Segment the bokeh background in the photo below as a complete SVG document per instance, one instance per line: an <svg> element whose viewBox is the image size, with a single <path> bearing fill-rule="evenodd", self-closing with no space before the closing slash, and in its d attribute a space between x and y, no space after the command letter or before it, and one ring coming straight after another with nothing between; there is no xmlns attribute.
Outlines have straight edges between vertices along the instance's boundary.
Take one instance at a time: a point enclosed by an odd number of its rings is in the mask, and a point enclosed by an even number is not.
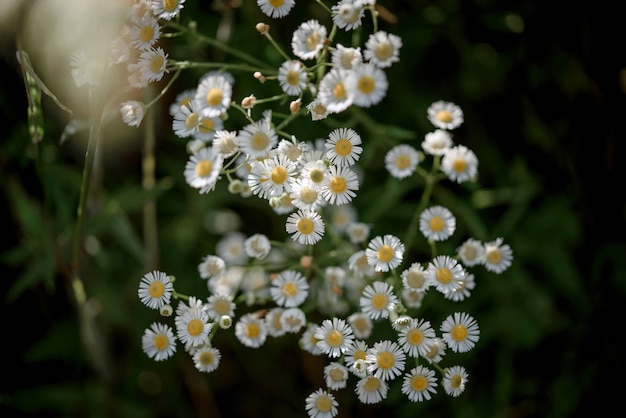
<svg viewBox="0 0 626 418"><path fill-rule="evenodd" d="M465 122L454 139L474 150L480 162L477 187L440 186L433 198L460 211L461 230L489 241L501 235L514 250L514 265L502 275L476 271L477 288L462 307L476 317L481 327L481 341L473 351L458 358L471 375L466 391L457 399L440 393L428 402L412 404L393 385L387 400L377 405L360 405L350 389L337 392L341 417L412 417L424 414L455 417L567 417L622 404L623 353L619 341L626 292L625 195L623 165L625 132L626 50L620 45L625 33L620 16L602 2L505 2L492 0L378 1L391 14L379 27L402 37L401 61L389 69L390 89L383 103L365 110L380 126L366 140L369 155L365 165L367 187L356 201L362 219L376 223L376 231L403 231L421 190L387 181L381 163L386 147L404 141L417 145L432 128L425 116L428 105L438 99L456 102L465 112ZM216 343L223 351L222 365L212 374L199 374L183 352L160 364L149 360L141 350L141 334L156 317L137 300L137 284L144 271L155 266L176 275L189 292L207 290L197 277L196 266L220 236L212 221L224 208L240 215L242 232L281 232L282 224L259 202L235 199L219 187L214 194L201 196L186 186L181 170L187 157L184 143L173 135L167 110L176 93L194 86L203 70L184 72L141 128L129 128L114 118L103 129L103 144L90 199L83 273L95 325L94 345L84 345L66 273L86 145L82 132L59 144L67 117L43 96L45 138L36 146L29 141L25 87L14 55L19 34L30 30L36 36L23 37L34 64L62 102L71 103L80 115L82 99L61 88L69 70L63 51L86 40L72 33L72 19L83 24L104 19L79 2L16 0L0 5L0 38L2 77L0 100L0 187L2 192L1 313L3 320L3 372L0 381L0 417L305 417L304 398L321 385L325 359L309 355L297 348L297 336L269 340L261 350L243 348L230 333L220 333ZM282 60L253 28L259 20L270 24L274 38L283 43L302 20L320 14L316 3L299 0L293 13L281 21L263 17L254 1L186 1L181 21L196 20L199 31L214 37L218 29L232 47L244 49L262 60L279 64ZM204 44L170 40L166 45L171 55L218 62L232 58ZM154 135L156 143L156 186L149 192L141 187L141 166L145 134ZM267 92L248 74L237 78L235 97ZM154 201L159 230L145 230L143 222L145 203ZM41 3L48 3L47 14L32 22ZM158 258L146 258L147 248L157 249ZM66 49L55 50L54 41L64 42ZM401 140L393 132L396 128L408 135ZM433 312L452 308L429 305Z"/></svg>

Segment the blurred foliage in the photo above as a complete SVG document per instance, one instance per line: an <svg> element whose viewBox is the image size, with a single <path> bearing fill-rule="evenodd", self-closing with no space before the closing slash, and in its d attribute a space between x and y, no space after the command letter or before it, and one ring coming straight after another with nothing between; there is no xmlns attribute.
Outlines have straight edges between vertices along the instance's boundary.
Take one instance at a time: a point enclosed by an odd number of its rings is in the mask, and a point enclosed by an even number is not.
<svg viewBox="0 0 626 418"><path fill-rule="evenodd" d="M403 399L396 380L381 405L360 405L349 389L337 392L341 417L411 417L426 413L458 417L562 417L579 415L593 407L619 403L620 384L605 373L619 377L623 361L612 326L626 295L626 249L623 236L626 208L618 160L623 153L625 101L621 86L626 57L619 49L606 57L602 51L624 32L616 18L582 3L550 2L546 4L497 2L493 0L379 1L397 20L381 22L381 28L402 36L401 62L389 69L390 89L383 103L366 111L378 123L364 155L367 186L356 201L362 220L375 222L375 233L405 229L420 192L404 183L385 179L382 157L386 148L404 141L420 141L431 129L425 115L428 104L440 99L453 101L463 108L466 122L455 134L455 141L467 145L479 157L479 185L435 189L434 200L455 208L461 234L488 241L502 235L514 250L514 265L502 276L479 271L476 290L463 306L481 325L481 339L476 349L459 359L471 375L466 391L457 399L440 393L429 402L414 404ZM268 340L262 350L245 349L231 334L219 333L214 344L222 349L222 364L213 374L198 374L187 356L180 355L161 363L152 362L141 350L141 334L155 317L137 301L137 285L146 269L157 266L175 276L188 294L207 292L202 281L196 280L198 260L213 250L220 233L210 228L216 213L224 208L244 215L241 231L285 233L262 202L234 198L221 186L208 196L187 188L181 171L187 156L182 142L173 135L167 108L176 93L194 86L202 72L186 71L153 115L157 145L156 186L146 191L141 184L142 139L146 132L114 121L104 127L102 148L90 194L82 266L89 309L97 331L91 341L98 349L86 346L72 296L69 265L86 143L77 136L59 145L68 118L58 117L52 100L43 94L43 140L30 142L26 95L13 44L6 39L2 45L3 80L0 107L5 122L1 125L0 178L5 224L1 252L6 371L0 385L0 416L97 417L305 417L304 397L321 385L323 361L298 349L296 336ZM253 28L258 21L270 22L274 39L290 39L291 31L317 6L299 7L284 21L266 19L251 0L230 11L223 8L228 2L186 0L183 19L196 19L199 31L212 35L220 25L230 25L229 46L254 52L262 60L278 64L282 59ZM207 45L171 42L172 55L218 61L229 58ZM251 77L237 79L235 96L263 95L263 87ZM144 209L155 201L158 231L145 243ZM124 130L129 139L123 147L107 149L107 133ZM425 307L438 314L448 309L437 297ZM159 260L146 260L148 245L157 245ZM351 126L362 120L339 120Z"/></svg>

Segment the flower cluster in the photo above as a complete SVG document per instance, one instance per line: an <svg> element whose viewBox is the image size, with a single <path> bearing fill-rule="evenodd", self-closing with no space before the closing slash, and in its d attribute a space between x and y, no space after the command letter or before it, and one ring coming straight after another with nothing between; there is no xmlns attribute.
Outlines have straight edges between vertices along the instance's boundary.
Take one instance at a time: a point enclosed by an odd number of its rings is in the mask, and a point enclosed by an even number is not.
<svg viewBox="0 0 626 418"><path fill-rule="evenodd" d="M180 168L187 185L201 194L213 193L218 182L225 180L231 194L264 200L273 215L283 218L285 237L269 237L260 232L249 235L235 229L224 234L213 251L197 262L198 279L207 281L208 296L185 295L175 290L174 276L162 271L147 272L139 282L138 297L145 306L173 319L173 324L155 322L143 333L143 352L158 362L172 357L180 345L201 373L217 370L222 356L212 339L217 332L233 332L239 342L250 349L262 348L268 339L298 333L301 349L315 356L327 356L328 364L322 372L327 386L313 391L303 404L311 417L335 417L338 405L333 392L350 386L361 403L377 403L386 398L391 380L402 379L401 392L412 402L428 401L440 388L451 397L463 393L469 374L461 365L443 366L446 352L464 353L474 349L481 333L476 318L459 308L437 324L421 315L422 301L430 289L455 304L469 297L476 284L470 268L480 266L499 275L512 264L513 252L501 237L485 243L470 236L458 246L455 254L439 254L437 243L453 239L457 224L452 208L430 203L433 183L444 181L459 183L476 181L479 160L470 148L454 142L452 131L465 123L462 109L454 103L440 100L424 111L434 130L426 134L419 147L402 143L387 149L383 163L387 173L397 181L410 181L417 176L428 180L404 239L392 231L372 236L375 224L361 221L355 200L364 185L360 157L371 141L365 128L350 126L326 128L322 136L299 139L288 130L292 124L308 123L323 129L322 121L334 115L377 105L386 98L389 82L385 71L400 60L401 38L379 29L376 0L340 0L329 6L318 0L317 4L329 14L326 21L309 19L294 30L287 50L274 40L269 25L261 22L255 28L285 59L280 64L255 69L252 64L215 66L198 79L195 88L180 92L169 108L174 136L185 139L189 158ZM166 30L184 31L178 23L185 0L136 0L129 15L129 23L112 48L115 64L126 63L129 87L139 89L162 79L167 71L181 71L194 65L187 60L175 60L156 44ZM243 72L264 84L275 83L276 97L257 97L254 92L235 98L236 72ZM287 17L296 5L294 0L256 0L260 11L271 18ZM120 104L121 117L129 126L139 126L150 103L131 101ZM357 33L368 15L373 21L373 31L361 41L346 46L338 41L340 33ZM431 258L415 259L415 236L419 232L431 250ZM88 79L76 56L72 66L76 78ZM247 121L243 125L228 126L235 111ZM288 101L286 108L256 110L260 104L282 106ZM308 113L306 120L296 118Z"/></svg>

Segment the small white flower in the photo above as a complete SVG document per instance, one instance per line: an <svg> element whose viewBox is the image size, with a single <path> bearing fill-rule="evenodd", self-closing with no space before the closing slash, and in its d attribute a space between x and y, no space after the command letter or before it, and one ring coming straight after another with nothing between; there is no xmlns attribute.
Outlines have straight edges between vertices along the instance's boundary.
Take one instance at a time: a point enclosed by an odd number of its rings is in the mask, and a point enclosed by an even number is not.
<svg viewBox="0 0 626 418"><path fill-rule="evenodd" d="M431 104L427 110L428 119L434 126L441 129L452 130L460 126L464 120L463 112L459 106L451 102L439 100Z"/></svg>
<svg viewBox="0 0 626 418"><path fill-rule="evenodd" d="M153 323L150 328L146 329L142 337L142 349L148 356L156 361L162 361L172 356L176 350L176 343L172 328L167 325L158 323Z"/></svg>

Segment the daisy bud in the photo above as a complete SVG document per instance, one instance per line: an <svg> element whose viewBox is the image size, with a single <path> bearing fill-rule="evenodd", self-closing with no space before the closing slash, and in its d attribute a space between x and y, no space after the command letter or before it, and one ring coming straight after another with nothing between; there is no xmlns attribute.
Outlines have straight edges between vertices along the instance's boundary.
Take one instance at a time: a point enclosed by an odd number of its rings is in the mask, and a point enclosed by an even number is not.
<svg viewBox="0 0 626 418"><path fill-rule="evenodd" d="M172 305L166 304L159 309L160 310L160 314L165 317L169 317L172 315L173 311Z"/></svg>
<svg viewBox="0 0 626 418"><path fill-rule="evenodd" d="M263 83L267 80L266 79L261 72L258 71L254 73L254 77L262 83Z"/></svg>
<svg viewBox="0 0 626 418"><path fill-rule="evenodd" d="M232 320L230 316L226 315L222 315L219 320L219 324L220 328L225 329L227 329L231 327L232 325Z"/></svg>
<svg viewBox="0 0 626 418"><path fill-rule="evenodd" d="M232 194L237 194L241 193L242 187L242 181L238 179L233 179L235 180L230 181L228 185L228 191Z"/></svg>
<svg viewBox="0 0 626 418"><path fill-rule="evenodd" d="M255 27L256 29L260 34L265 35L268 33L269 29L269 25L265 24L266 23L258 22Z"/></svg>
<svg viewBox="0 0 626 418"><path fill-rule="evenodd" d="M311 256L302 256L300 259L300 264L303 268L308 269L309 269L312 267L313 257Z"/></svg>
<svg viewBox="0 0 626 418"><path fill-rule="evenodd" d="M291 102L289 106L290 111L292 115L297 113L300 111L301 107L301 99L299 98L296 100Z"/></svg>
<svg viewBox="0 0 626 418"><path fill-rule="evenodd" d="M253 95L249 95L251 96L248 96L243 99L242 100L241 104L244 109L250 109L254 107L256 100L255 96Z"/></svg>

